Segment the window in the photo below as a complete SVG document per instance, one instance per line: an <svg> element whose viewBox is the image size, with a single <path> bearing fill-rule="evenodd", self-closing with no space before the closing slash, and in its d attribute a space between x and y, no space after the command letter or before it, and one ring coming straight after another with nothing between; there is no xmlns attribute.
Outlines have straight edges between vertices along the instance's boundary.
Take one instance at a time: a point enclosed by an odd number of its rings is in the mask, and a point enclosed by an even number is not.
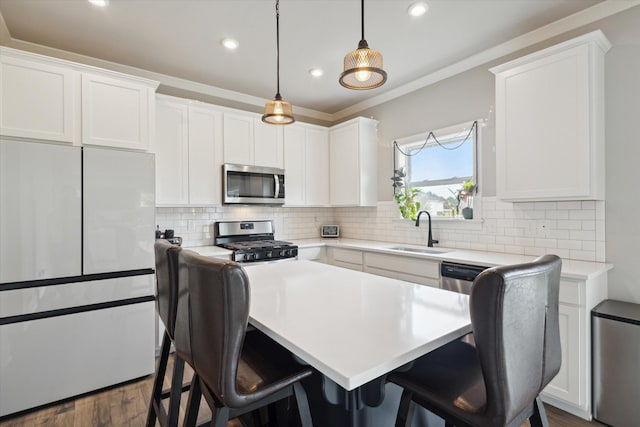
<svg viewBox="0 0 640 427"><path fill-rule="evenodd" d="M395 141L397 145L395 149L396 168L404 167L406 175L405 184L411 188L417 188L421 190L417 200L421 203L421 208L429 211L432 216L439 217L457 217L462 218L462 209L466 207L473 207L473 191L470 195L462 191L465 182L477 184L476 164L477 140L477 121L472 124L461 125L430 132L428 138L425 133Z"/></svg>

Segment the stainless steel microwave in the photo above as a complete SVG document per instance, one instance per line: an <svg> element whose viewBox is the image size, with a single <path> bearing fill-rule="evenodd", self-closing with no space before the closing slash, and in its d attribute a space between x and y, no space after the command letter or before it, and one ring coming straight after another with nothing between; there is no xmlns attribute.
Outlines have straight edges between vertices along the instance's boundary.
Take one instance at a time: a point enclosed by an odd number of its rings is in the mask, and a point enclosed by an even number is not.
<svg viewBox="0 0 640 427"><path fill-rule="evenodd" d="M278 205L284 204L285 198L285 177L283 169L276 168L229 164L223 164L223 204L255 204Z"/></svg>

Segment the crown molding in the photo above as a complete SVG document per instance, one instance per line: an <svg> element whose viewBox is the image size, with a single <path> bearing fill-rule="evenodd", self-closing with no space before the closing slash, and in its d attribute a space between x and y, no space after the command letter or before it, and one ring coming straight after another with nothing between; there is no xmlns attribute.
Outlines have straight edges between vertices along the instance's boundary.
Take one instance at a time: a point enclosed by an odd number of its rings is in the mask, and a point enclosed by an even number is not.
<svg viewBox="0 0 640 427"><path fill-rule="evenodd" d="M503 43L481 52L401 86L353 105L337 112L332 115L333 122L397 98L463 72L546 40L605 18L636 6L640 4L640 0L607 0L603 2Z"/></svg>
<svg viewBox="0 0 640 427"><path fill-rule="evenodd" d="M2 14L0 12L0 46L5 44L8 43L11 38L8 28Z"/></svg>
<svg viewBox="0 0 640 427"><path fill-rule="evenodd" d="M16 39L10 38L6 46L14 49L26 51L109 70L156 81L163 85L178 89L197 93L255 106L264 107L265 103L270 100L242 93L171 76L96 58L66 51ZM329 122L333 119L331 114L294 105L294 110L297 115ZM3 20L0 24L0 37L2 28Z"/></svg>

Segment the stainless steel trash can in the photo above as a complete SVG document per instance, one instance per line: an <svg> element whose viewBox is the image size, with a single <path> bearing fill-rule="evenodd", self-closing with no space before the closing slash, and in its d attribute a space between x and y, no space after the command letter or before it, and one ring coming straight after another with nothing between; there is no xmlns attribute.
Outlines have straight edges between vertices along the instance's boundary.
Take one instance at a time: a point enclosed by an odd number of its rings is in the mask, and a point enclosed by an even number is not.
<svg viewBox="0 0 640 427"><path fill-rule="evenodd" d="M640 304L636 304L612 300L605 300L592 310L592 352L593 404L594 418L603 423L617 427L638 426L640 418Z"/></svg>

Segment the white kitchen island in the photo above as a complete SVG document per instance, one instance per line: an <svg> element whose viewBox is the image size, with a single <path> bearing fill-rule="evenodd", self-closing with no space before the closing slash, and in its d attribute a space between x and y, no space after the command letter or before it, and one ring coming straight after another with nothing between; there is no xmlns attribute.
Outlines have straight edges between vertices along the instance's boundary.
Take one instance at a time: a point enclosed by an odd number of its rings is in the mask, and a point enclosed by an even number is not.
<svg viewBox="0 0 640 427"><path fill-rule="evenodd" d="M250 280L251 292L250 323L324 375L322 387L325 399L335 404L343 404L349 414L351 425L373 425L367 417L365 405L376 406L383 402L385 384L379 380L391 371L408 363L438 347L471 331L468 303L468 296L438 289L309 261L290 261L244 266ZM395 410L392 404L386 415L395 418Z"/></svg>

